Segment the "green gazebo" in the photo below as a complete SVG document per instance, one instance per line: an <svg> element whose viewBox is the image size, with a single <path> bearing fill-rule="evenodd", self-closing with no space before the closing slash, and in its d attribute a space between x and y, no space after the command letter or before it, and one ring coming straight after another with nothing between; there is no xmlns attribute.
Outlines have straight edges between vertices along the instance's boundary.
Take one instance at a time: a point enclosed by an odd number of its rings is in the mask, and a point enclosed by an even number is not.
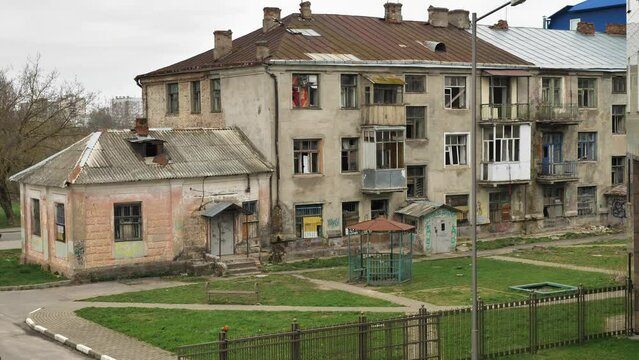
<svg viewBox="0 0 639 360"><path fill-rule="evenodd" d="M369 285L395 284L411 280L412 276L412 265L414 230L414 226L380 217L375 219L348 226L349 233L348 240L348 276L350 282L364 281ZM359 243L353 238L359 237Z"/></svg>

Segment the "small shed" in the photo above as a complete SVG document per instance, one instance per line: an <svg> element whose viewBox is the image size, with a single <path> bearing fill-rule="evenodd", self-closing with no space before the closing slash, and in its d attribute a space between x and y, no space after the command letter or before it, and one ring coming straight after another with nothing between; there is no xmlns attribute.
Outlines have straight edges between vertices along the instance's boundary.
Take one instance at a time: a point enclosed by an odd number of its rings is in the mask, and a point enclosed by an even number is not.
<svg viewBox="0 0 639 360"><path fill-rule="evenodd" d="M415 201L396 211L401 218L402 222L416 226L417 240L423 244L424 253L429 254L447 253L455 250L457 239L457 214L459 210L453 207L443 204L427 201Z"/></svg>

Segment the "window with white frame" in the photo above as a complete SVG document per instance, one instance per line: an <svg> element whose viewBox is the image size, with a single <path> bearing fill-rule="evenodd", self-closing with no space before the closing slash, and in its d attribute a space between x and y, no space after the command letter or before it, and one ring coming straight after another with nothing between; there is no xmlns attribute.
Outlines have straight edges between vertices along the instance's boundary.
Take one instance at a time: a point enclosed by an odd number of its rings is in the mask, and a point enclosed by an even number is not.
<svg viewBox="0 0 639 360"><path fill-rule="evenodd" d="M612 105L612 111L611 109L612 117L612 134L625 134L626 132L625 128L626 110L626 105Z"/></svg>
<svg viewBox="0 0 639 360"><path fill-rule="evenodd" d="M423 75L405 75L405 93L424 93L426 88L426 77Z"/></svg>
<svg viewBox="0 0 639 360"><path fill-rule="evenodd" d="M574 19L570 19L569 24L569 29L572 31L576 31L578 27L578 23L582 21L581 20L580 18L572 18Z"/></svg>
<svg viewBox="0 0 639 360"><path fill-rule="evenodd" d="M623 184L624 182L625 168L625 164L626 160L625 156L612 156L612 167L611 165L612 172L612 184L614 185Z"/></svg>
<svg viewBox="0 0 639 360"><path fill-rule="evenodd" d="M445 76L444 99L444 107L447 109L466 109L466 77L462 76Z"/></svg>
<svg viewBox="0 0 639 360"><path fill-rule="evenodd" d="M483 161L491 163L496 162L515 162L520 160L520 134L518 125L497 125L491 128L487 128L483 129Z"/></svg>
<svg viewBox="0 0 639 360"><path fill-rule="evenodd" d="M578 187L577 198L577 208L579 216L585 216L596 215L597 209L597 190L596 186L589 186L585 187Z"/></svg>
<svg viewBox="0 0 639 360"><path fill-rule="evenodd" d="M578 160L587 161L592 161L597 160L597 132L578 132Z"/></svg>
<svg viewBox="0 0 639 360"><path fill-rule="evenodd" d="M426 106L406 106L406 139L422 139L426 137Z"/></svg>
<svg viewBox="0 0 639 360"><path fill-rule="evenodd" d="M561 99L561 78L551 77L543 77L542 80L542 106L551 107L560 107L562 102Z"/></svg>
<svg viewBox="0 0 639 360"><path fill-rule="evenodd" d="M341 107L346 109L353 108L357 108L357 75L351 74L343 74L340 76L341 84Z"/></svg>
<svg viewBox="0 0 639 360"><path fill-rule="evenodd" d="M467 134L445 134L445 165L467 165L467 152L468 151L467 142L468 138Z"/></svg>
<svg viewBox="0 0 639 360"><path fill-rule="evenodd" d="M293 153L294 151L294 174L315 174L320 173L320 166L321 140L317 139L301 139L299 140L294 140Z"/></svg>
<svg viewBox="0 0 639 360"><path fill-rule="evenodd" d="M407 166L407 197L412 198L422 198L426 197L426 165L420 165L418 166Z"/></svg>
<svg viewBox="0 0 639 360"><path fill-rule="evenodd" d="M292 74L292 100L294 108L317 108L319 105L319 75L315 74Z"/></svg>
<svg viewBox="0 0 639 360"><path fill-rule="evenodd" d="M578 78L578 107L583 108L597 108L596 95L596 79L592 78Z"/></svg>

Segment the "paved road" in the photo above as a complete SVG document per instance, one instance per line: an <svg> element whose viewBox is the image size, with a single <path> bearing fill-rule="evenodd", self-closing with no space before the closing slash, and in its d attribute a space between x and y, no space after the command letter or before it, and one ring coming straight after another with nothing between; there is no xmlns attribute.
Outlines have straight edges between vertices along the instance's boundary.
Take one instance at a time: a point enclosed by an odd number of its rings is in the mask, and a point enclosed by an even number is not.
<svg viewBox="0 0 639 360"><path fill-rule="evenodd" d="M9 249L17 249L21 248L21 232L20 228L11 228L7 229L0 229L0 250Z"/></svg>

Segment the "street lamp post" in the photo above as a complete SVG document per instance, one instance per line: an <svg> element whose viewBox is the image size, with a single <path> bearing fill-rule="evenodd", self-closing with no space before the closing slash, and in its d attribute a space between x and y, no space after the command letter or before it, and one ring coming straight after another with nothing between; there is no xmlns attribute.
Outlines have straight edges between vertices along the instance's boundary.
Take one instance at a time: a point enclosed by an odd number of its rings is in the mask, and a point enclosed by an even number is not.
<svg viewBox="0 0 639 360"><path fill-rule="evenodd" d="M471 93L471 145L472 183L470 200L471 208L471 214L470 219L471 223L472 263L472 281L471 285L472 301L472 323L471 346L471 360L479 360L478 300L477 261L477 150L476 146L477 108L477 51L476 47L477 35L477 22L508 6L516 6L525 2L527 0L512 0L479 17L473 11L471 20L472 34L471 48L472 52Z"/></svg>

